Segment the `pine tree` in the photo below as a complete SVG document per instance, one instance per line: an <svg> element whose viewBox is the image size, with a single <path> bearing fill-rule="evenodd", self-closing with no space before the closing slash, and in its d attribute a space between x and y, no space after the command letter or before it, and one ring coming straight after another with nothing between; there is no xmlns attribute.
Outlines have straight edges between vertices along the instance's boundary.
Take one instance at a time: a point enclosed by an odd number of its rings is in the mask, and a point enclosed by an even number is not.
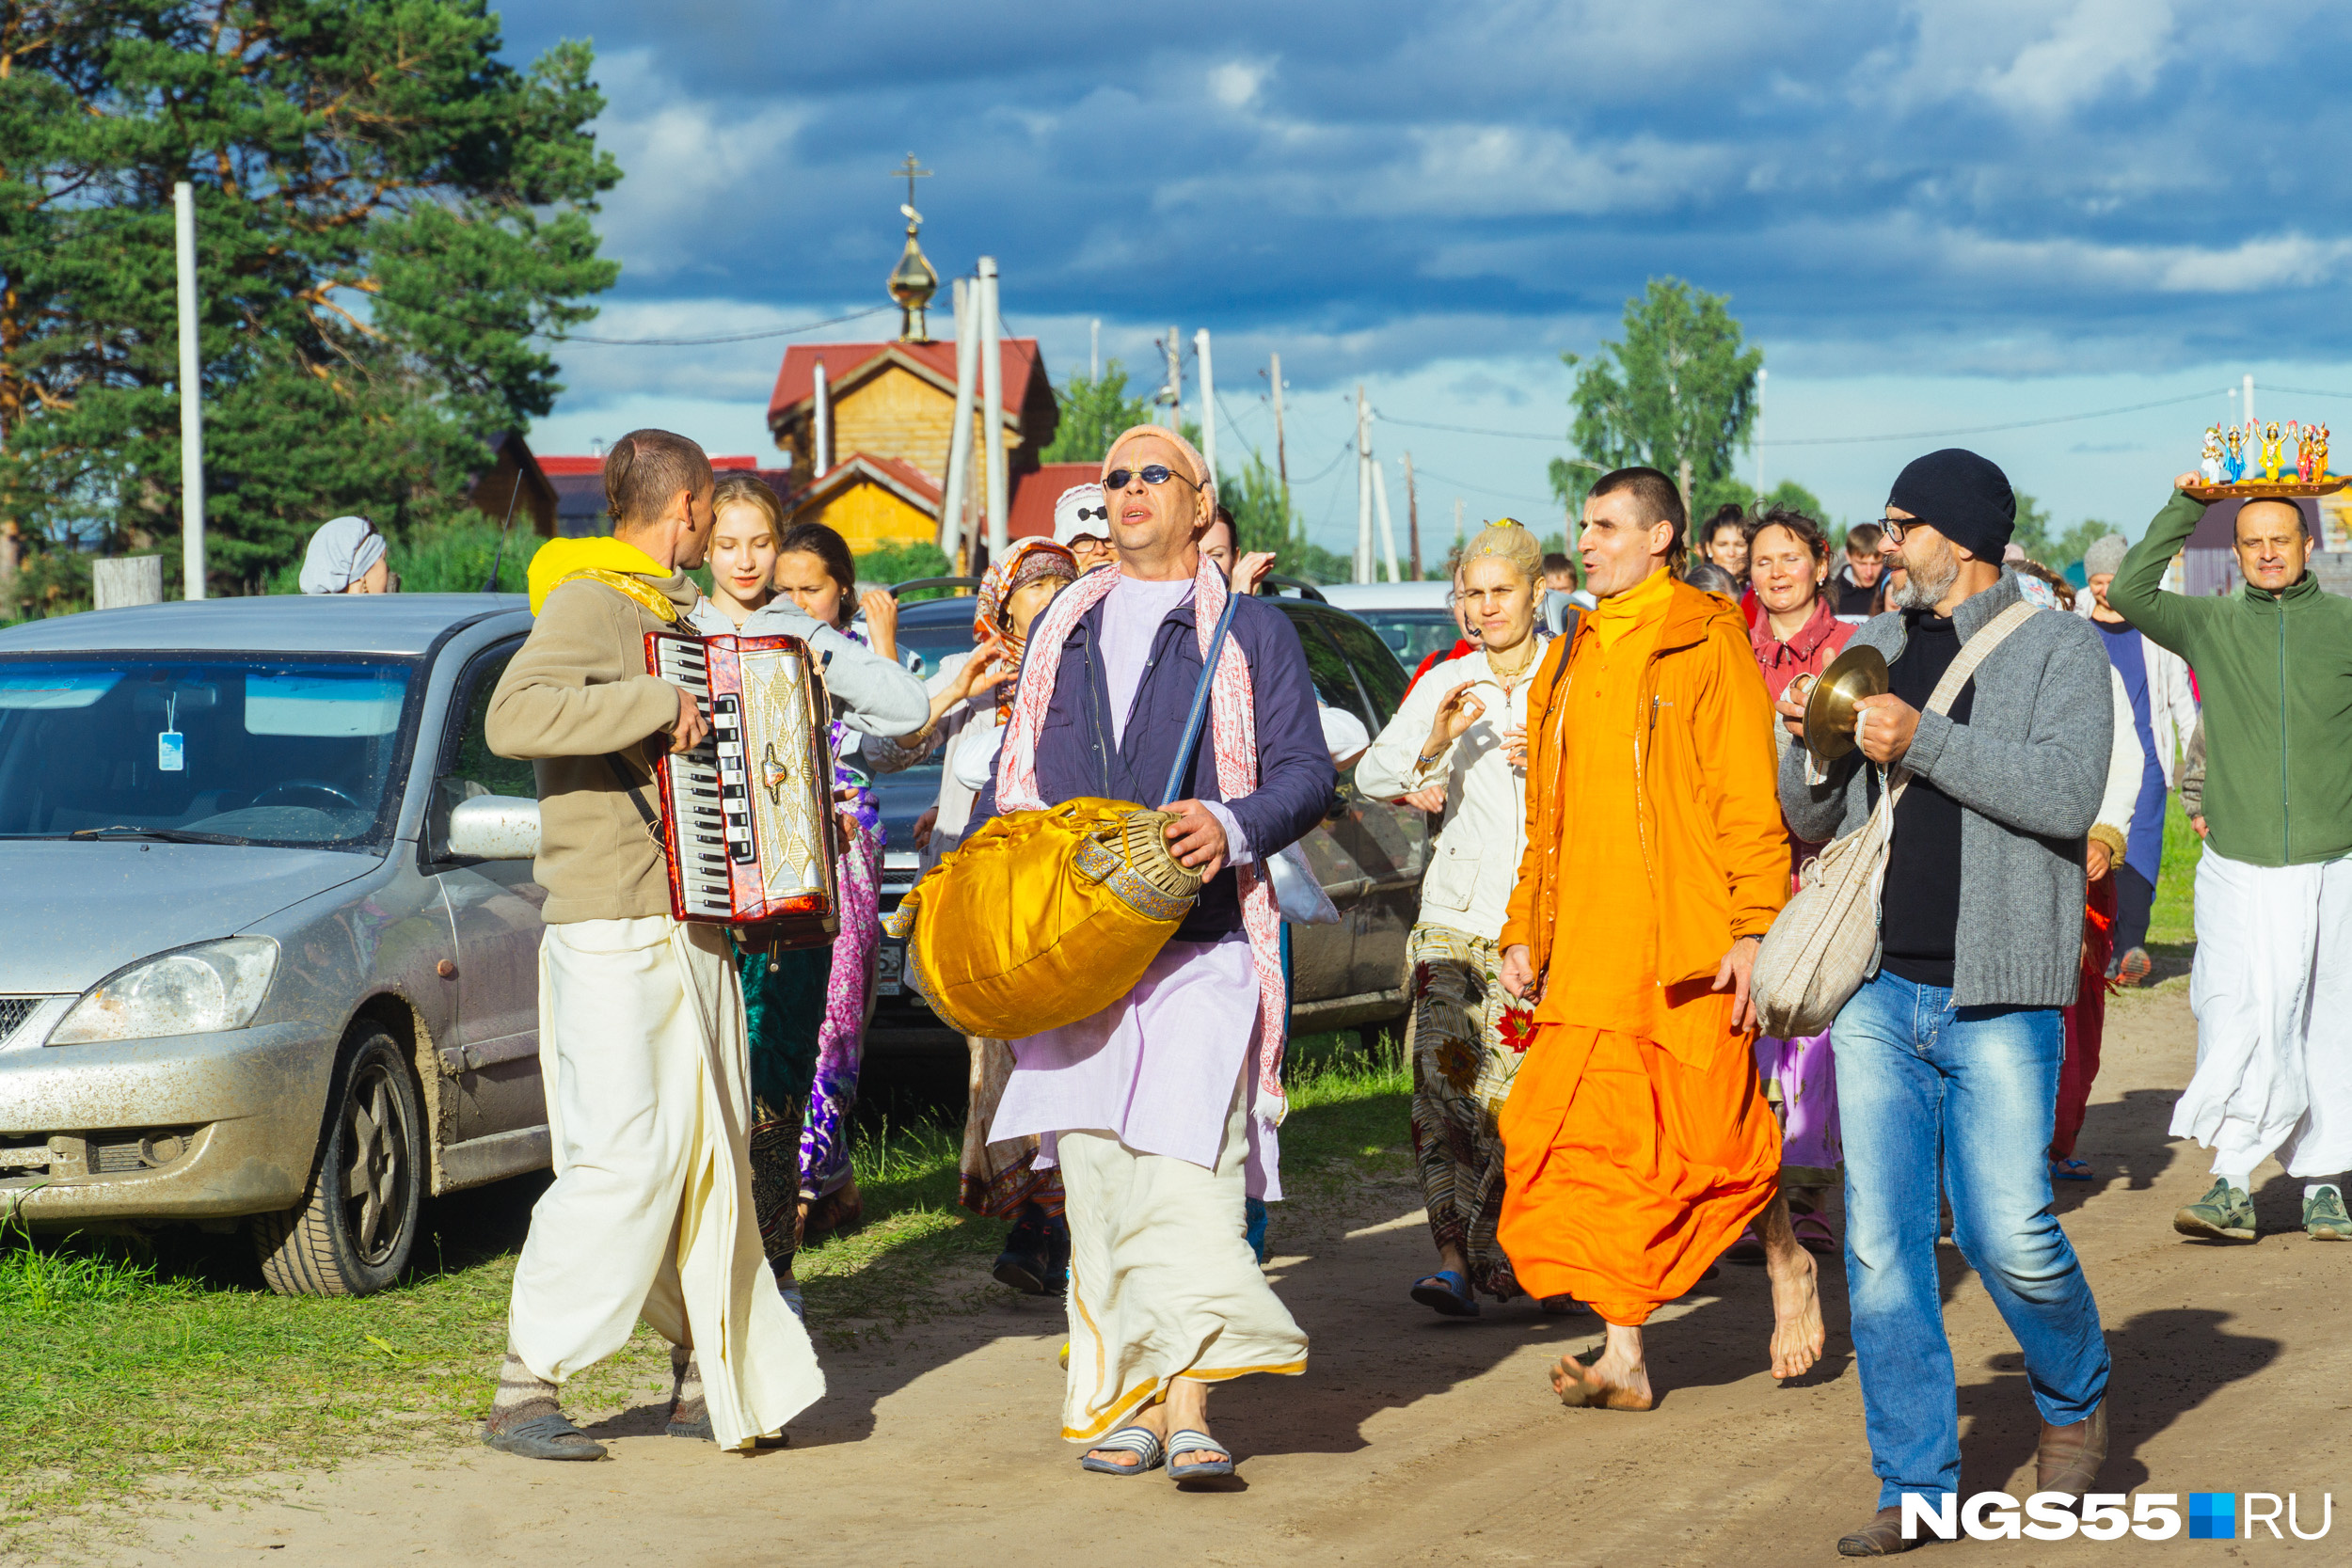
<svg viewBox="0 0 2352 1568"><path fill-rule="evenodd" d="M618 265L599 258L589 215L620 173L586 129L602 107L586 42L559 43L525 71L499 62L499 24L481 0L17 0L0 13L0 517L34 547L69 539L135 549L161 546L178 571L179 413L172 184L196 186L210 574L215 591L251 588L300 551L319 521L353 511L391 531L455 515L496 436L549 410L561 388L545 341L594 316L586 298L612 286Z"/></svg>

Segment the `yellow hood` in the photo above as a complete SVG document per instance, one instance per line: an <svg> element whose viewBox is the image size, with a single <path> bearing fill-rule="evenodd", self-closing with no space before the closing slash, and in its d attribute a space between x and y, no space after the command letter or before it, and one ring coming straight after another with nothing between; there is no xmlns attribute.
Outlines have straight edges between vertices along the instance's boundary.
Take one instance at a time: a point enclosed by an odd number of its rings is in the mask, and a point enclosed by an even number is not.
<svg viewBox="0 0 2352 1568"><path fill-rule="evenodd" d="M552 538L541 546L529 563L527 578L531 610L539 613L549 592L566 578L586 570L603 570L647 577L660 583L675 576L636 547L610 537Z"/></svg>

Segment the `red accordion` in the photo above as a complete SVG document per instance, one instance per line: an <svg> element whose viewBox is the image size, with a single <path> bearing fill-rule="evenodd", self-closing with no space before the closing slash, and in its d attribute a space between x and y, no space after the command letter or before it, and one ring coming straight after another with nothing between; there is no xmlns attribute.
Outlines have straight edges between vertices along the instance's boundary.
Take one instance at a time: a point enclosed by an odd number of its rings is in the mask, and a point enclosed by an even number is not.
<svg viewBox="0 0 2352 1568"><path fill-rule="evenodd" d="M834 766L827 736L831 708L818 663L803 641L790 636L691 635L658 631L645 635L647 671L695 694L711 724L710 736L690 752L666 753L657 768L673 915L680 921L758 927L742 934L749 944L769 948L815 946L834 940L840 921L833 804Z"/></svg>

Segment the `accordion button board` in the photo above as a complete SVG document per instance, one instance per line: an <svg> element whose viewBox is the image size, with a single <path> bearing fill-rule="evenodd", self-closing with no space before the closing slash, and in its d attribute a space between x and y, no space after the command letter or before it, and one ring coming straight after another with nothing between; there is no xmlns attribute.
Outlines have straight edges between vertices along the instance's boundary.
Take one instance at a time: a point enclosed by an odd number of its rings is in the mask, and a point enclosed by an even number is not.
<svg viewBox="0 0 2352 1568"><path fill-rule="evenodd" d="M819 670L804 641L793 637L691 636L654 632L645 638L648 672L692 693L711 724L710 735L691 751L665 754L659 768L664 847L670 863L673 914L681 921L760 926L759 941L771 946L812 945L830 941L837 930L839 906L832 820L832 758L826 732L830 710Z"/></svg>

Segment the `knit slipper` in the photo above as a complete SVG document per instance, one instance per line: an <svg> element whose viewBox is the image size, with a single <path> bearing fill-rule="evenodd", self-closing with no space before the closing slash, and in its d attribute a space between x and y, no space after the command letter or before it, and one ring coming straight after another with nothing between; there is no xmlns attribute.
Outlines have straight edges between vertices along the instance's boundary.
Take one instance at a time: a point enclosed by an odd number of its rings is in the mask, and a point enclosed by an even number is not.
<svg viewBox="0 0 2352 1568"><path fill-rule="evenodd" d="M2115 976L2120 985L2125 988L2138 988L2146 983L2153 968L2153 958L2143 947L2134 947L2122 956L2118 961Z"/></svg>
<svg viewBox="0 0 2352 1568"><path fill-rule="evenodd" d="M1230 1477L1235 1473L1236 1463L1230 1450L1208 1434L1194 1429L1182 1429L1171 1434L1168 1446L1168 1466L1170 1476L1180 1486L1198 1480ZM1184 1455L1199 1452L1216 1453L1226 1456L1216 1460L1200 1460L1181 1465L1176 1462Z"/></svg>
<svg viewBox="0 0 2352 1568"><path fill-rule="evenodd" d="M485 1431L483 1442L493 1449L530 1459L566 1461L605 1459L607 1450L559 1412L524 1420L502 1432Z"/></svg>
<svg viewBox="0 0 2352 1568"><path fill-rule="evenodd" d="M1159 1437L1148 1429L1132 1425L1117 1429L1080 1456L1082 1468L1090 1471L1125 1477L1136 1476L1158 1467L1164 1461L1166 1450ZM1125 1452L1136 1455L1138 1463L1127 1465L1094 1457L1097 1452Z"/></svg>
<svg viewBox="0 0 2352 1568"><path fill-rule="evenodd" d="M1480 1315L1481 1308L1464 1275L1455 1270L1441 1270L1418 1279L1410 1291L1411 1300L1430 1307L1443 1316L1474 1318Z"/></svg>

